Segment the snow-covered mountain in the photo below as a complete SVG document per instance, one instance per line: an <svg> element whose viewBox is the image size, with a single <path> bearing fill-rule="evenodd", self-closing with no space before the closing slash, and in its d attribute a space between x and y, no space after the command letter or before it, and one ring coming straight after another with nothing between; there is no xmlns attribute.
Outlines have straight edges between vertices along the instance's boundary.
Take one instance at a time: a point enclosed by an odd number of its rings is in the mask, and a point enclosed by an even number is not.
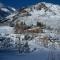
<svg viewBox="0 0 60 60"><path fill-rule="evenodd" d="M60 6L58 5L53 4L49 3L42 2L40 3L39 3L35 5L30 6L26 8L22 8L17 11L16 13L9 16L7 18L12 20L13 21L17 21L18 20L26 22L27 25L32 25L32 24L36 25L36 22L39 21L47 25L47 26L51 26L51 28L59 29L57 28L60 26L59 21L60 23ZM12 16L13 16L13 17L12 18Z"/></svg>
<svg viewBox="0 0 60 60"><path fill-rule="evenodd" d="M45 3L45 2L42 2L35 5L29 6L27 8L22 8L16 11L15 9L10 7L9 8L2 8L0 10L2 10L3 12L1 12L1 16L6 16L5 18L10 20L10 21L17 21L17 20L20 20L20 21L25 21L27 25L28 24L29 25L33 24L36 25L36 23L37 21L43 22L44 24L47 24L48 26L51 26L52 28L54 28L54 26L58 29L57 27L59 27L60 26L59 21L60 21L60 6L59 5L51 4L51 3ZM12 12L12 11L14 11ZM56 22L54 23L54 22ZM10 9L9 8L10 8ZM13 12L14 12L14 13ZM3 14L4 13L4 14ZM6 15L7 15L7 16ZM1 17L2 18L2 17ZM58 24L58 25L57 25Z"/></svg>
<svg viewBox="0 0 60 60"><path fill-rule="evenodd" d="M0 22L3 22L7 20L6 17L16 12L16 9L12 7L3 5L4 4L1 5L0 3Z"/></svg>

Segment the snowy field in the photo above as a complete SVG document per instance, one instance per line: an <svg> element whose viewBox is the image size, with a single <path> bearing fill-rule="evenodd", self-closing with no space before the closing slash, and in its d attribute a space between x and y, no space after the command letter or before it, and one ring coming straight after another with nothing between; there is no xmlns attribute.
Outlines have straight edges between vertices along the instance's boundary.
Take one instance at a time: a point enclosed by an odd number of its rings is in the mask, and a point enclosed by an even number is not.
<svg viewBox="0 0 60 60"><path fill-rule="evenodd" d="M60 51L56 50L47 50L43 48L41 49L37 52L30 53L22 54L17 53L19 52L16 53L16 51L0 51L0 60L60 60Z"/></svg>
<svg viewBox="0 0 60 60"><path fill-rule="evenodd" d="M8 34L13 33L13 27L7 26L0 26L0 35L2 33L3 34L7 33Z"/></svg>

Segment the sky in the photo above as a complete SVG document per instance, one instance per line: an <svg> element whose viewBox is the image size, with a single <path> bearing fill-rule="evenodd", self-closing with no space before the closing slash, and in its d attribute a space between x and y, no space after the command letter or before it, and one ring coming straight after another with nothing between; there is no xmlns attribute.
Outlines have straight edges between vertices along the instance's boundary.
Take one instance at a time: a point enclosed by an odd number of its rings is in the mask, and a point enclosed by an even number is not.
<svg viewBox="0 0 60 60"><path fill-rule="evenodd" d="M60 6L60 0L0 0L0 3L2 3L6 5L11 6L17 8L18 8L31 5L35 4L39 2L46 2L50 3L59 4Z"/></svg>

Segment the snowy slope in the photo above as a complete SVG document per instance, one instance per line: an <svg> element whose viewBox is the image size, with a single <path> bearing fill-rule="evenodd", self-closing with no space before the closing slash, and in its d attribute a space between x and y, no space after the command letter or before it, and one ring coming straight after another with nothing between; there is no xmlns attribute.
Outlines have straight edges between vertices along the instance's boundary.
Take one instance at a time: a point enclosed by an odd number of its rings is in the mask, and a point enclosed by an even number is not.
<svg viewBox="0 0 60 60"><path fill-rule="evenodd" d="M0 22L4 22L4 21L8 19L6 17L16 12L16 9L12 7L6 6L1 3L3 5L0 5Z"/></svg>

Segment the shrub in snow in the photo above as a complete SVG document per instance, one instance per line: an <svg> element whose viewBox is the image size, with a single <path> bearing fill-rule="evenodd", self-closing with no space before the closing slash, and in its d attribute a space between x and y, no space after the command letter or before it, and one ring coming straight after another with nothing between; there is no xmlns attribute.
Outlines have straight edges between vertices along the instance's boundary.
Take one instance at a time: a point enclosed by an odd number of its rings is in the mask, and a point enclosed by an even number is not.
<svg viewBox="0 0 60 60"><path fill-rule="evenodd" d="M21 35L20 34L17 38L16 45L15 43L17 50L18 48L18 52L21 53L25 53L29 52L30 48L29 49L28 41L27 41L30 37L29 38L27 34L24 39L23 39Z"/></svg>
<svg viewBox="0 0 60 60"><path fill-rule="evenodd" d="M24 39L27 40L31 37L27 34L27 36L26 34Z"/></svg>
<svg viewBox="0 0 60 60"><path fill-rule="evenodd" d="M5 37L1 37L0 40L2 40L1 43L2 48L13 48L13 40L10 38Z"/></svg>
<svg viewBox="0 0 60 60"><path fill-rule="evenodd" d="M27 40L24 46L24 51L25 53L30 52L30 50Z"/></svg>
<svg viewBox="0 0 60 60"><path fill-rule="evenodd" d="M37 26L42 27L40 28L45 28L46 26L42 23L41 22L37 22Z"/></svg>

